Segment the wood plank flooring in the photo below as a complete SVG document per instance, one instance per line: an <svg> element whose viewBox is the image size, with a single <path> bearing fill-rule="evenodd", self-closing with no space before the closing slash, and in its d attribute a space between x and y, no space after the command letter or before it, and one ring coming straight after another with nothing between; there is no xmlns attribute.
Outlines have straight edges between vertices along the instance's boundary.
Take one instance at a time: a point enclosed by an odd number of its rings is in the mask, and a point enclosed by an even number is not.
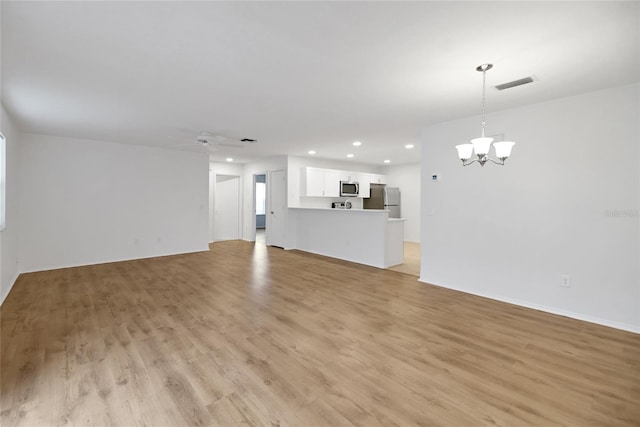
<svg viewBox="0 0 640 427"><path fill-rule="evenodd" d="M389 268L389 270L411 275L416 277L420 277L420 243L415 242L404 241L404 258L403 263Z"/></svg>
<svg viewBox="0 0 640 427"><path fill-rule="evenodd" d="M291 252L240 241L214 243L209 252L74 268L22 275L1 308L1 426L264 426L526 426L640 426L640 336L419 283L411 276L297 252Z"/></svg>

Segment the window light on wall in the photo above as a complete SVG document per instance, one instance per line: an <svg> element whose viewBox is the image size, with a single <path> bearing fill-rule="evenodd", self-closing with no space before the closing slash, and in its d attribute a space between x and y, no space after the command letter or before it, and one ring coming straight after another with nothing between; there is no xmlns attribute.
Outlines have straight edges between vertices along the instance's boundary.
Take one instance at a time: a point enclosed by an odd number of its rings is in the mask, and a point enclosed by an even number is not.
<svg viewBox="0 0 640 427"><path fill-rule="evenodd" d="M266 215L266 183L256 182L256 215Z"/></svg>

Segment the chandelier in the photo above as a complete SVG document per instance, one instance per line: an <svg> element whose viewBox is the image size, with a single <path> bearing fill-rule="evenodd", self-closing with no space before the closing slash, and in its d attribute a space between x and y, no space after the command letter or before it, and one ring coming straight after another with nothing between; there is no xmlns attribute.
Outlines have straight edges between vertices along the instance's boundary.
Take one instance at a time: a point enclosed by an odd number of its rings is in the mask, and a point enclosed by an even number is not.
<svg viewBox="0 0 640 427"><path fill-rule="evenodd" d="M485 136L486 115L485 110L486 86L486 72L492 68L493 64L481 64L475 70L482 72L483 76L482 105L482 110L481 137L472 139L470 143L458 145L456 147L458 155L464 166L477 162L482 166L488 161L498 165L504 165L505 160L510 156L512 148L516 142L504 141L493 142L493 138ZM495 150L495 155L498 160L488 157L492 142ZM472 159L474 152L477 157Z"/></svg>

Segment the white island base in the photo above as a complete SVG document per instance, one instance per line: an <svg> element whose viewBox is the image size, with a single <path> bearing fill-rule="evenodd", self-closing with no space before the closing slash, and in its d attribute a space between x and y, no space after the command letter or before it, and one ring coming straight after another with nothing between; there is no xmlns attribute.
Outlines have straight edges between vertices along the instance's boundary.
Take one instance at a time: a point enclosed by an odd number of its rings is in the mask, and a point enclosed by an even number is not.
<svg viewBox="0 0 640 427"><path fill-rule="evenodd" d="M287 249L296 249L317 254L381 268L386 268L403 263L404 255L404 219L394 218L390 219L388 210L340 209L323 208L288 208L288 236L290 236Z"/></svg>

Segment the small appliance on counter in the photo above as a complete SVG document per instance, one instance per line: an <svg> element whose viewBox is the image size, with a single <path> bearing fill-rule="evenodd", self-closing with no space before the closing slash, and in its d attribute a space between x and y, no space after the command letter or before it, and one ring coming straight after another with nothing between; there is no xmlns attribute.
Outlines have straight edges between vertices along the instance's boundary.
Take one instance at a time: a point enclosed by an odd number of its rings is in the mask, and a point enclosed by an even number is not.
<svg viewBox="0 0 640 427"><path fill-rule="evenodd" d="M351 209L352 207L352 203L348 200L344 202L333 202L332 204L332 208L337 209Z"/></svg>

